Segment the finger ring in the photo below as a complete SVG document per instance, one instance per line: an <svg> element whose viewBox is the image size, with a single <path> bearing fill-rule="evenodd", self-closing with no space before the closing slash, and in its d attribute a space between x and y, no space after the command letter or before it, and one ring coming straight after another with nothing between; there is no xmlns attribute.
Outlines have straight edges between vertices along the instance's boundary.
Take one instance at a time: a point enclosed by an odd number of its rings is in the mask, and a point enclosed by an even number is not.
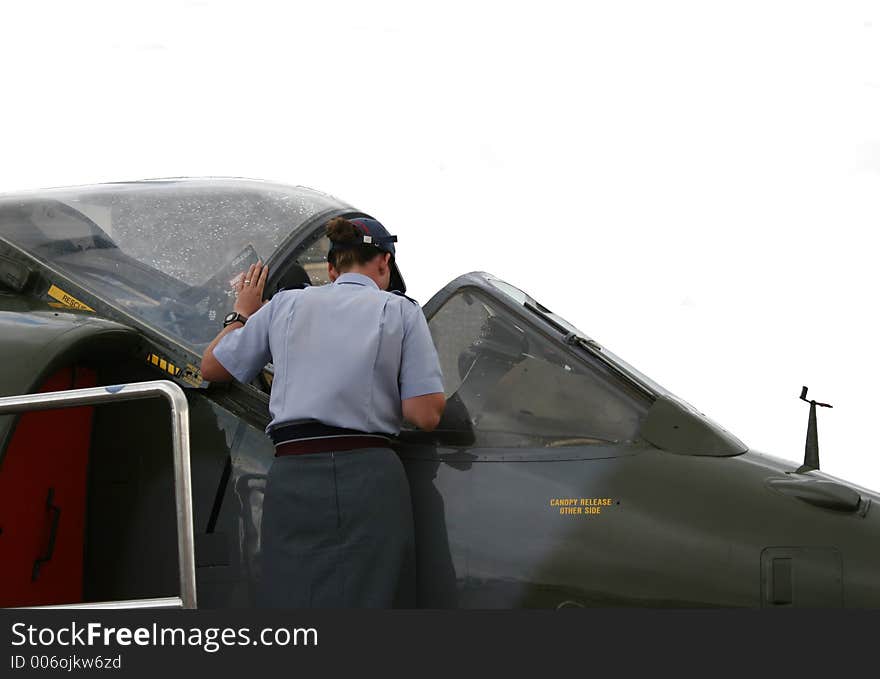
<svg viewBox="0 0 880 679"><path fill-rule="evenodd" d="M249 279L245 279L244 282L245 284L249 284L250 282L250 280Z"/></svg>

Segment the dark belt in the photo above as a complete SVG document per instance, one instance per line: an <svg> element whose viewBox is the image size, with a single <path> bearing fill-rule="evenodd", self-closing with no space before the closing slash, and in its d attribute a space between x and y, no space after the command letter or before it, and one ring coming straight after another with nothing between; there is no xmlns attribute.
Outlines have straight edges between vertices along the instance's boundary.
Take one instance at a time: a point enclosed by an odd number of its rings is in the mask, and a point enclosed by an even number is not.
<svg viewBox="0 0 880 679"><path fill-rule="evenodd" d="M382 433L371 433L324 425L318 421L298 424L284 425L273 428L270 435L275 445L275 455L279 456L331 452L376 447L387 447L390 441L389 435Z"/></svg>
<svg viewBox="0 0 880 679"><path fill-rule="evenodd" d="M275 450L275 456L279 456L343 451L357 449L387 446L389 440L385 437L373 436L340 436L326 439L311 439L292 441L278 445Z"/></svg>

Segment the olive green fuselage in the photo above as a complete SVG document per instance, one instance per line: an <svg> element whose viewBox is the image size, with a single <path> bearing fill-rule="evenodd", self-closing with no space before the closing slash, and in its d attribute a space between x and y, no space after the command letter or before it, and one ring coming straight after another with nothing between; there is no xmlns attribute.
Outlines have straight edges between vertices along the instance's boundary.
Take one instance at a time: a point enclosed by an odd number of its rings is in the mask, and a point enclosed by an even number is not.
<svg viewBox="0 0 880 679"><path fill-rule="evenodd" d="M419 605L426 607L709 606L880 606L880 519L877 495L856 487L861 501L852 510L824 507L773 487L771 480L823 479L842 484L818 471L794 474L798 465L750 451L725 456L681 454L646 443L505 449L447 445L442 432L430 437L404 433L398 448L410 478L418 547ZM99 601L171 595L177 590L177 563L168 410L163 403L145 401L102 406L95 411L89 456L84 583L84 600ZM259 573L260 513L265 475L274 453L252 402L236 407L236 390L224 387L186 390L190 404L194 515L199 605L203 607L249 606ZM1 394L32 392L50 372L66 364L93 366L104 385L157 378L158 368L140 360L140 336L119 323L6 294L0 296L0 347L6 368L0 374Z"/></svg>

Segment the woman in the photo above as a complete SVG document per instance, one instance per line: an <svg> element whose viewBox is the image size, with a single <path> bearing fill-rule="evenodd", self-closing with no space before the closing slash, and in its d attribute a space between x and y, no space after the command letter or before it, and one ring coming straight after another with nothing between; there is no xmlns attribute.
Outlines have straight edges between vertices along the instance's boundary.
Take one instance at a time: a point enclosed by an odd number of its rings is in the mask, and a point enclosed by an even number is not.
<svg viewBox="0 0 880 679"><path fill-rule="evenodd" d="M398 432L403 418L426 431L436 427L445 405L439 361L421 308L410 299L386 291L392 279L400 280L394 261L394 238L376 220L333 218L325 228L332 245L327 260L330 285L277 292L268 303L261 302L268 271L258 263L251 266L223 330L204 352L201 369L204 379L249 381L271 360L275 369L269 407L271 418L267 431L277 450L268 474L262 515L262 579L259 598L263 605L277 607L371 607L412 606L415 602L414 534L408 483L402 464L388 444Z"/></svg>

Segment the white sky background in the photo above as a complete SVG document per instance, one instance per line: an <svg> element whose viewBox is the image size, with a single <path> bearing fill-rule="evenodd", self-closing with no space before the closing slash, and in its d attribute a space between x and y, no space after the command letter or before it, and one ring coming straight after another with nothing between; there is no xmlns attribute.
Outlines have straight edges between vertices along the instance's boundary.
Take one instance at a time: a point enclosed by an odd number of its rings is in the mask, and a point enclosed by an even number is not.
<svg viewBox="0 0 880 679"><path fill-rule="evenodd" d="M796 399L805 383L812 397L835 405L818 413L822 470L868 487L880 489L880 442L875 425L878 404L877 237L880 207L880 4L861 2L550 2L520 3L308 2L30 2L0 4L0 191L160 176L235 175L302 184L337 195L377 217L400 238L398 258L412 294L422 302L459 273L483 269L514 283L759 450L794 461L802 461L808 406Z"/></svg>

